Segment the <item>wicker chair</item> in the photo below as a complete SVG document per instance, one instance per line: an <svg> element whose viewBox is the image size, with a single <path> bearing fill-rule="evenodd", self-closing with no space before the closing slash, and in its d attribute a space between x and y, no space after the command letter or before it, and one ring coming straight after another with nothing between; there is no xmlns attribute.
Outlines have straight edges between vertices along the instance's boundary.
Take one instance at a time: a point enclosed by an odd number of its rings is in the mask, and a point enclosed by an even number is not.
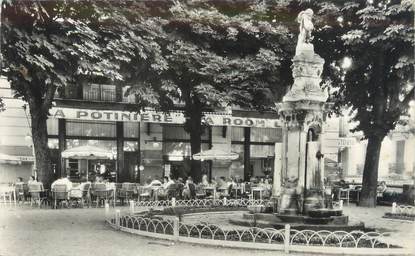
<svg viewBox="0 0 415 256"><path fill-rule="evenodd" d="M41 207L42 203L47 202L47 196L45 193L42 183L35 183L37 184L32 184L28 185L28 188L30 196L30 203L32 207L34 201L35 204L38 204L39 208Z"/></svg>
<svg viewBox="0 0 415 256"><path fill-rule="evenodd" d="M96 206L97 208L102 201L105 205L105 202L109 202L111 199L113 202L115 208L115 200L113 196L113 190L108 190L105 183L96 183L94 186L94 193L96 202Z"/></svg>
<svg viewBox="0 0 415 256"><path fill-rule="evenodd" d="M207 194L206 196L206 190L205 192L204 186L200 185L197 185L196 188L196 198L201 199L202 199L206 198Z"/></svg>
<svg viewBox="0 0 415 256"><path fill-rule="evenodd" d="M122 205L124 204L124 201L128 201L127 202L132 199L133 199L134 194L136 191L136 184L134 183L122 183L121 189L120 189L118 194L117 192L118 198L119 198Z"/></svg>
<svg viewBox="0 0 415 256"><path fill-rule="evenodd" d="M139 186L137 187L138 191L138 201L149 200L150 200L152 193L152 192L151 188L147 188L143 186Z"/></svg>
<svg viewBox="0 0 415 256"><path fill-rule="evenodd" d="M67 188L67 185L63 184L57 184L53 187L52 192L52 198L54 201L54 208L56 209L58 204L61 203L65 203L68 208L69 202L69 196L68 198L69 192Z"/></svg>
<svg viewBox="0 0 415 256"><path fill-rule="evenodd" d="M24 203L25 199L25 185L28 186L25 184L16 184L15 186L15 190L16 200L20 203Z"/></svg>

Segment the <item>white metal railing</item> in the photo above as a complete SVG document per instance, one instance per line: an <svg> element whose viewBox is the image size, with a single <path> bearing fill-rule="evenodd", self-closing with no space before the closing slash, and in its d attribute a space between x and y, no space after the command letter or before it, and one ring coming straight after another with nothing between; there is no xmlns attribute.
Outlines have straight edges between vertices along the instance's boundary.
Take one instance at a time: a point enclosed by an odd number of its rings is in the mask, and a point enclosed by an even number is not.
<svg viewBox="0 0 415 256"><path fill-rule="evenodd" d="M173 197L172 200L145 201L136 201L138 202L133 201L136 207L173 207L177 206L186 207L205 207L220 206L239 207L243 207L261 205L265 205L269 204L270 200L252 199L229 199L225 198L221 199L201 199L181 200L177 200Z"/></svg>
<svg viewBox="0 0 415 256"><path fill-rule="evenodd" d="M339 254L355 254L360 253L376 255L393 255L408 254L407 249L392 245L385 238L391 234L388 233L353 231L349 232L320 230L321 231L291 229L290 225L286 224L284 229L265 228L265 229L253 227L249 228L235 228L223 227L219 225L203 223L195 224L187 224L179 221L178 217L166 218L152 218L134 215L129 215L121 216L120 211L117 210L115 216L107 221L111 226L122 231L150 237L164 239L208 245L220 245L229 247L259 249L282 250L287 253L291 251L302 252L319 252Z"/></svg>

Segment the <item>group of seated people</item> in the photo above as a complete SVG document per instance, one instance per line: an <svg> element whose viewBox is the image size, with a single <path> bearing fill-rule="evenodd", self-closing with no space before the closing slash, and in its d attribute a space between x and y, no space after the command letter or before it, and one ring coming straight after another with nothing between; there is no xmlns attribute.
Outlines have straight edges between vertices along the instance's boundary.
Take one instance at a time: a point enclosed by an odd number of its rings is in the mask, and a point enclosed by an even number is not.
<svg viewBox="0 0 415 256"><path fill-rule="evenodd" d="M171 177L164 177L162 182L157 176L154 179L148 178L142 188L146 190L142 195L153 199L168 198L174 197L179 198L188 199L195 198L197 193L207 196L226 197L240 196L245 193L245 188L249 183L249 188L260 188L263 197L269 197L271 194L272 186L269 178L252 178L249 182L245 183L237 177L231 177L227 178L223 177L214 177L210 182L207 175L202 175L202 181L198 184L194 184L192 177L188 177L185 183L182 177L175 179ZM251 193L250 189L247 192Z"/></svg>

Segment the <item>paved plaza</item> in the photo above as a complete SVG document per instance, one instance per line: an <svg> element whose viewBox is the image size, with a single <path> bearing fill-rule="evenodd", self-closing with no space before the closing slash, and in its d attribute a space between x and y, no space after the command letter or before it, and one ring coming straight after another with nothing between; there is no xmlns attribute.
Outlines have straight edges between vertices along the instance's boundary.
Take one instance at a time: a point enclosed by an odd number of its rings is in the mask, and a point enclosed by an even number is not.
<svg viewBox="0 0 415 256"><path fill-rule="evenodd" d="M112 255L209 255L229 255L233 254L244 255L276 255L277 252L233 249L210 247L180 243L172 243L165 241L150 239L115 231L104 223L105 216L104 209L100 208L84 209L33 209L26 206L14 208L0 208L0 256L23 255L95 255L99 256ZM351 222L364 221L368 227L373 227L383 232L392 230L391 242L401 245L412 245L415 238L415 225L409 222L388 220L381 218L385 212L389 211L389 207L378 207L374 209L360 208L351 205L345 207L344 211L350 218ZM228 217L218 218L219 223ZM277 255L284 255L281 251Z"/></svg>

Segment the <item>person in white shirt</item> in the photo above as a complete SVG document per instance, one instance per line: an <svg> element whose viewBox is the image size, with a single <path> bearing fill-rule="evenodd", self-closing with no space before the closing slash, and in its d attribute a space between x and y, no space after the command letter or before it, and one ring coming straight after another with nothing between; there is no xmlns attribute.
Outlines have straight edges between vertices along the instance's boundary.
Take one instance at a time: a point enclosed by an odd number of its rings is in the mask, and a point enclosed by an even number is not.
<svg viewBox="0 0 415 256"><path fill-rule="evenodd" d="M170 185L176 183L170 178L172 177L165 177L164 180L165 182L163 183L163 187L166 191Z"/></svg>
<svg viewBox="0 0 415 256"><path fill-rule="evenodd" d="M53 190L56 184L57 185L66 185L66 188L68 192L72 189L72 183L69 178L69 176L66 177L62 178L61 178L54 181L51 185L51 189Z"/></svg>

